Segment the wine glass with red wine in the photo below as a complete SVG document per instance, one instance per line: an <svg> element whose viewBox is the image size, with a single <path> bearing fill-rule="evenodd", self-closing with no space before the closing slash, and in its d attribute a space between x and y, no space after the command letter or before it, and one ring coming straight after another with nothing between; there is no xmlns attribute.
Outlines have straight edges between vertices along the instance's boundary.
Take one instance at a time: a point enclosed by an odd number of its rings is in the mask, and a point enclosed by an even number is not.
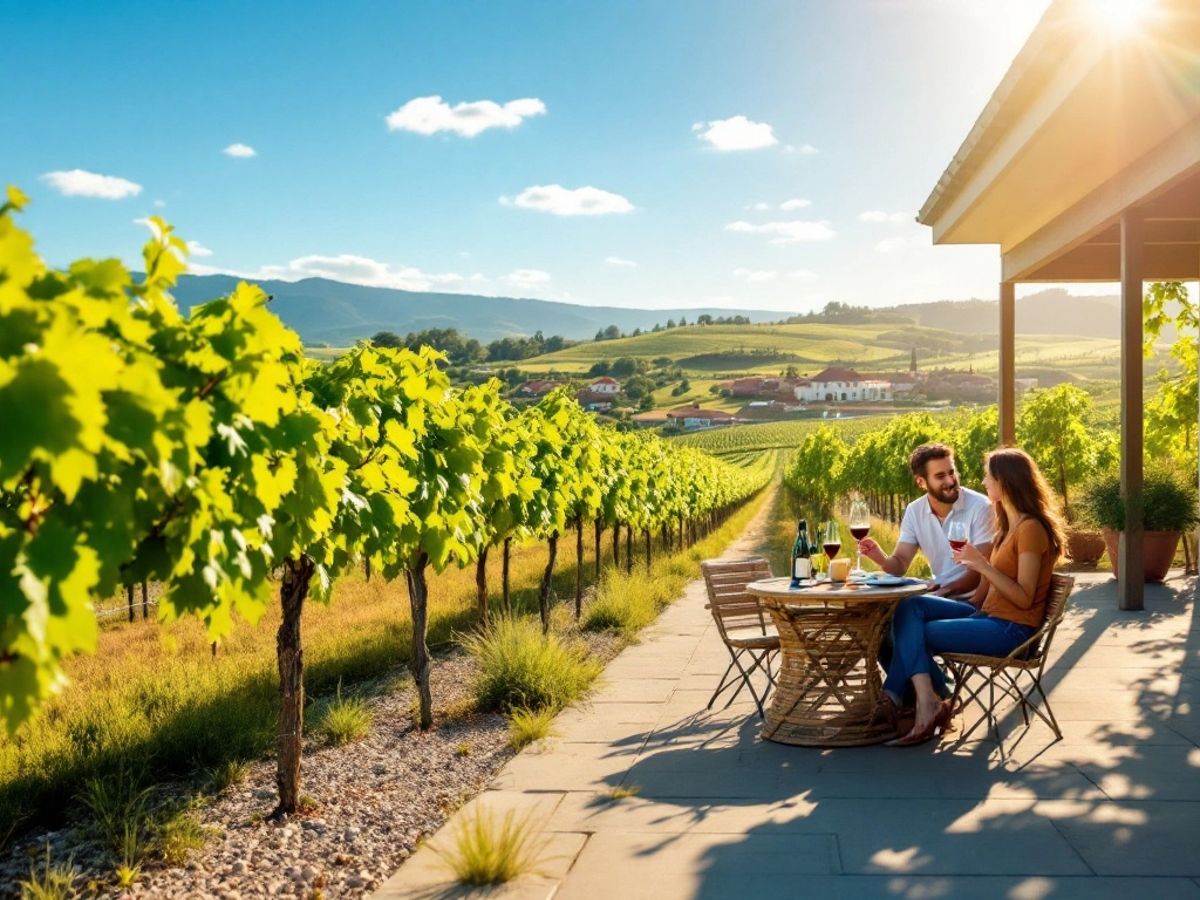
<svg viewBox="0 0 1200 900"><path fill-rule="evenodd" d="M826 575L830 576L830 562L839 554L841 547L841 541L840 526L836 520L830 520L825 524L822 539L822 547L826 560Z"/></svg>
<svg viewBox="0 0 1200 900"><path fill-rule="evenodd" d="M849 526L851 534L857 542L866 538L870 529L870 509L862 499L855 499L851 505L849 519ZM861 564L861 553L856 553L856 564L851 574L858 575L865 574Z"/></svg>
<svg viewBox="0 0 1200 900"><path fill-rule="evenodd" d="M947 534L948 540L953 550L959 551L966 545L968 538L967 523L959 520L954 520L949 523Z"/></svg>

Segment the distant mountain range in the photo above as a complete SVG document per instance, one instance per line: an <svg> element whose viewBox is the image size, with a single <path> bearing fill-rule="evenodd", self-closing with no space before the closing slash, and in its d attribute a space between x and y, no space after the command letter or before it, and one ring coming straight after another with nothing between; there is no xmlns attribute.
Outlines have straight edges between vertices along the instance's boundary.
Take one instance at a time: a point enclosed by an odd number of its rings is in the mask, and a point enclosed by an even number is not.
<svg viewBox="0 0 1200 900"><path fill-rule="evenodd" d="M294 282L262 280L261 287L273 297L272 309L309 344L319 342L343 347L383 330L400 334L432 328L453 328L484 343L507 336L530 335L539 330L546 336L557 334L575 340L590 340L600 330L612 324L627 332L652 329L655 324L686 317L690 323L703 313L718 316L744 315L756 323L782 320L788 314L777 311L728 309L705 307L651 310L581 305L546 300L395 290L313 278ZM1074 335L1115 338L1119 336L1119 299L1115 296L1072 296L1061 290L1048 290L1017 300L1017 333ZM904 304L888 311L911 318L915 324L961 333L989 334L998 332L997 301L971 300ZM184 275L174 293L181 306L185 308L231 292L240 279L225 275Z"/></svg>
<svg viewBox="0 0 1200 900"><path fill-rule="evenodd" d="M461 333L485 343L504 337L533 335L539 329L545 336L558 335L574 340L591 340L599 330L614 324L626 332L685 317L690 322L705 312L714 316L745 315L755 322L777 321L786 315L777 311L724 309L708 307L650 310L580 305L545 300L411 291L355 285L315 277L295 282L269 281L256 282L273 298L271 307L285 323L298 332L307 343L321 342L343 347L383 330L401 334L433 328L457 328ZM230 292L241 279L224 275L183 276L173 293L183 309Z"/></svg>

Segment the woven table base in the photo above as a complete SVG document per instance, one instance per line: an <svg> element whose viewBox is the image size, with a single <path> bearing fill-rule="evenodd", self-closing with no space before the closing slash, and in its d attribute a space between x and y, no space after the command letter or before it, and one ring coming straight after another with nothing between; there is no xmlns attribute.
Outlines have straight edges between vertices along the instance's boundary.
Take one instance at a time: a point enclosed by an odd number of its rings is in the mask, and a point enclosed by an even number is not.
<svg viewBox="0 0 1200 900"><path fill-rule="evenodd" d="M776 688L760 735L765 739L792 745L829 747L870 745L896 736L886 721L870 723L882 690L877 653L896 601L845 604L832 599L823 605L793 606L773 598L762 598L762 605L770 610L780 636L781 650Z"/></svg>

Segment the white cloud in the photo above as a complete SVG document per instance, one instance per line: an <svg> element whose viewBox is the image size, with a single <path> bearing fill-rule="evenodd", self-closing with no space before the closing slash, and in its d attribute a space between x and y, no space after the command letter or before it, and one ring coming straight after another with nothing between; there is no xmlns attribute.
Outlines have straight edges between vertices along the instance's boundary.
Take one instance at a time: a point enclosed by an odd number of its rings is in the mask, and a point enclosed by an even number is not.
<svg viewBox="0 0 1200 900"><path fill-rule="evenodd" d="M55 171L42 174L41 179L65 196L76 196L109 199L122 199L139 194L142 189L141 185L119 177L102 175L79 169L66 171Z"/></svg>
<svg viewBox="0 0 1200 900"><path fill-rule="evenodd" d="M742 115L737 115L728 119L697 123L693 127L693 131L698 133L698 137L719 151L731 151L761 149L779 144L770 124L755 122Z"/></svg>
<svg viewBox="0 0 1200 900"><path fill-rule="evenodd" d="M254 148L248 145L241 143L233 143L222 150L225 155L236 158L248 158L255 157L257 154Z"/></svg>
<svg viewBox="0 0 1200 900"><path fill-rule="evenodd" d="M411 99L386 117L387 127L392 131L403 130L429 136L446 130L464 137L473 137L488 129L500 127L511 129L517 127L527 118L545 114L547 106L538 98L523 98L500 104L490 100L459 103L452 107L438 95Z"/></svg>
<svg viewBox="0 0 1200 900"><path fill-rule="evenodd" d="M919 234L907 236L895 236L877 242L874 249L878 252L888 254L916 247L930 247L930 240L928 234Z"/></svg>
<svg viewBox="0 0 1200 900"><path fill-rule="evenodd" d="M166 201L159 199L153 200L153 205L157 208L163 208L167 206Z"/></svg>
<svg viewBox="0 0 1200 900"><path fill-rule="evenodd" d="M784 211L791 211L808 207L812 204L808 199L802 198L792 198L781 203L779 208Z"/></svg>
<svg viewBox="0 0 1200 900"><path fill-rule="evenodd" d="M765 202L758 202L746 207L747 210L760 211L766 211L770 209L770 205Z"/></svg>
<svg viewBox="0 0 1200 900"><path fill-rule="evenodd" d="M772 244L782 244L831 240L836 234L828 221L798 221L782 221L757 224L742 221L733 222L725 226L725 230L740 233L762 234L770 236Z"/></svg>
<svg viewBox="0 0 1200 900"><path fill-rule="evenodd" d="M797 269L787 273L787 277L794 280L809 281L816 279L816 274L809 270L805 269Z"/></svg>
<svg viewBox="0 0 1200 900"><path fill-rule="evenodd" d="M557 184L530 186L515 198L501 197L500 202L504 205L509 205L546 212L562 216L619 214L628 213L635 209L632 203L624 196L589 186L569 190Z"/></svg>
<svg viewBox="0 0 1200 900"><path fill-rule="evenodd" d="M208 257L213 255L213 251L197 241L191 240L186 242L189 252L189 256L193 258Z"/></svg>
<svg viewBox="0 0 1200 900"><path fill-rule="evenodd" d="M752 283L759 283L777 280L779 273L776 271L753 270L742 268L734 269L733 275Z"/></svg>
<svg viewBox="0 0 1200 900"><path fill-rule="evenodd" d="M889 213L878 210L870 210L860 213L859 218L862 222L879 223L905 223L913 221L913 217L910 213L902 212L895 212Z"/></svg>
<svg viewBox="0 0 1200 900"><path fill-rule="evenodd" d="M788 144L784 149L786 153L808 156L816 155L820 152L818 148L809 143L805 143L798 146Z"/></svg>
<svg viewBox="0 0 1200 900"><path fill-rule="evenodd" d="M525 288L547 284L551 279L550 274L544 271L535 269L517 269L502 277L502 280L512 285Z"/></svg>
<svg viewBox="0 0 1200 900"><path fill-rule="evenodd" d="M638 267L638 263L631 260L615 256L609 256L604 259L606 264L613 267L636 268Z"/></svg>

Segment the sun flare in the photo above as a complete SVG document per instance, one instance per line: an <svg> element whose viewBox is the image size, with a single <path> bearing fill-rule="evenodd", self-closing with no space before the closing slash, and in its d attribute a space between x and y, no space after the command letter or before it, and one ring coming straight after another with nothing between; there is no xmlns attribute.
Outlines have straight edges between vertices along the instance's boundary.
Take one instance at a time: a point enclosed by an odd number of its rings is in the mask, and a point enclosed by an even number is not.
<svg viewBox="0 0 1200 900"><path fill-rule="evenodd" d="M1155 0L1084 0L1089 15L1097 25L1114 35L1127 34L1137 29L1151 13L1155 5Z"/></svg>

